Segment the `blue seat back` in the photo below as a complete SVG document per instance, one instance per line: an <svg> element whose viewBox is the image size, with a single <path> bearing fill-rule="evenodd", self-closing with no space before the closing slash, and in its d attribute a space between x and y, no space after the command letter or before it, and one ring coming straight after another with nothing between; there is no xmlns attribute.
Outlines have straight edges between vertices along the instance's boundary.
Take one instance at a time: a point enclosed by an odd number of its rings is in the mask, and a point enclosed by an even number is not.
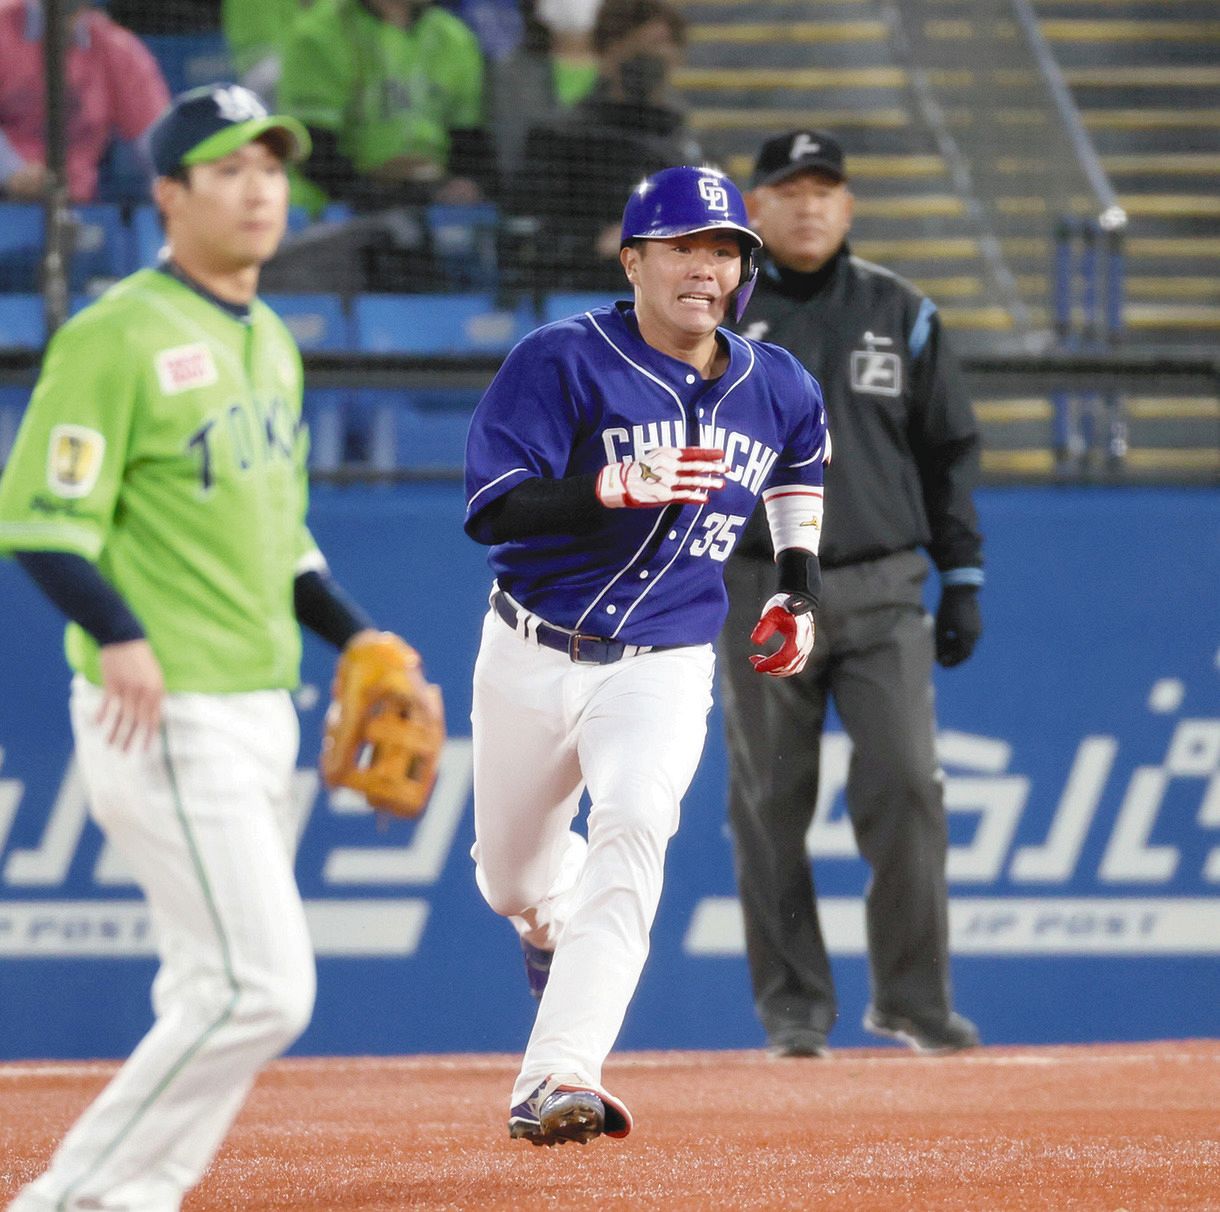
<svg viewBox="0 0 1220 1212"><path fill-rule="evenodd" d="M201 85L235 79L235 72L227 43L221 31L177 34L153 34L141 36L156 59L166 80L171 96Z"/></svg>
<svg viewBox="0 0 1220 1212"><path fill-rule="evenodd" d="M342 300L334 294L268 294L261 297L283 320L302 350L343 350L352 348L350 320ZM351 388L311 388L307 379L303 402L304 414L310 433L310 466L316 470L332 470L345 460L346 430L350 423Z"/></svg>
<svg viewBox="0 0 1220 1212"><path fill-rule="evenodd" d="M95 203L72 207L74 243L70 266L70 287L78 291L125 276L134 266L131 233L118 206L112 203ZM38 289L39 272L44 251L46 227L44 208L39 204L0 202L0 292L30 292Z"/></svg>
<svg viewBox="0 0 1220 1212"><path fill-rule="evenodd" d="M320 294L268 294L261 297L283 319L301 350L344 350L353 348L350 320L339 295L318 293Z"/></svg>
<svg viewBox="0 0 1220 1212"><path fill-rule="evenodd" d="M45 217L43 208L40 204L15 202L0 202L0 292L30 292L37 289L40 263L43 255L45 231Z"/></svg>
<svg viewBox="0 0 1220 1212"><path fill-rule="evenodd" d="M359 349L370 352L420 354L444 354L505 353L535 324L532 310L524 303L511 310L499 309L489 293L451 295L406 295L372 294L358 297L355 301L356 336Z"/></svg>
<svg viewBox="0 0 1220 1212"><path fill-rule="evenodd" d="M549 323L564 319L600 307L611 305L618 300L631 298L631 291L624 282L624 289L618 293L598 292L552 292L543 298L541 323Z"/></svg>
<svg viewBox="0 0 1220 1212"><path fill-rule="evenodd" d="M40 296L30 293L16 294L0 294L0 347L17 348L42 348L46 339L46 327L43 301Z"/></svg>
<svg viewBox="0 0 1220 1212"><path fill-rule="evenodd" d="M0 468L6 463L15 440L22 416L30 396L30 389L23 387L0 385Z"/></svg>
<svg viewBox="0 0 1220 1212"><path fill-rule="evenodd" d="M75 242L71 265L71 286L78 290L95 288L127 275L136 267L131 231L117 205L112 203L96 203L73 208L73 214L76 221Z"/></svg>
<svg viewBox="0 0 1220 1212"><path fill-rule="evenodd" d="M497 280L496 233L499 212L493 204L483 203L474 205L432 205L427 208L426 217L431 249L444 280L453 290L493 289Z"/></svg>
<svg viewBox="0 0 1220 1212"><path fill-rule="evenodd" d="M134 208L131 219L131 255L135 268L156 266L165 242L165 238L158 213L152 204L144 204Z"/></svg>
<svg viewBox="0 0 1220 1212"><path fill-rule="evenodd" d="M96 197L96 201L126 203L148 202L150 189L149 171L139 155L133 142L116 138L111 143L100 164Z"/></svg>

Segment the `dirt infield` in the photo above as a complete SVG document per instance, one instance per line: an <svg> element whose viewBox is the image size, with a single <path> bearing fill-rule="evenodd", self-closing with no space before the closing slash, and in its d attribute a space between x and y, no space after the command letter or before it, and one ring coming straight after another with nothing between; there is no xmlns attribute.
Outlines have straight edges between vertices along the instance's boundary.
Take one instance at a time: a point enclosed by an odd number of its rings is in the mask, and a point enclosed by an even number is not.
<svg viewBox="0 0 1220 1212"><path fill-rule="evenodd" d="M623 1054L611 1057L604 1083L631 1106L637 1127L628 1139L546 1149L507 1140L506 1103L516 1058L484 1056L288 1060L276 1063L261 1078L216 1163L183 1210L290 1209L300 1212L415 1209L523 1212L551 1208L646 1210L815 1209L819 1212L1074 1209L1102 1212L1220 1209L1220 1040L1084 1047L985 1048L950 1058L918 1058L898 1050L840 1050L829 1059L774 1061L757 1052ZM0 1064L0 1205L40 1170L66 1126L115 1066L108 1064Z"/></svg>

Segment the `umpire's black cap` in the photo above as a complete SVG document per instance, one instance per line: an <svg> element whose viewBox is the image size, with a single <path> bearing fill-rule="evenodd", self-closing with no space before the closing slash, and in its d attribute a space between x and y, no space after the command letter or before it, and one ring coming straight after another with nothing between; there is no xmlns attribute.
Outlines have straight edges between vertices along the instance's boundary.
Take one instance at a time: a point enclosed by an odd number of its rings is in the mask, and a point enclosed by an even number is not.
<svg viewBox="0 0 1220 1212"><path fill-rule="evenodd" d="M813 130L797 130L768 140L761 146L750 182L750 188L775 184L800 171L817 171L840 181L846 179L845 157L841 146L836 139L826 133Z"/></svg>
<svg viewBox="0 0 1220 1212"><path fill-rule="evenodd" d="M223 83L205 86L180 94L157 120L150 133L150 149L155 171L160 176L168 176L183 167L220 159L247 143L266 136L274 136L276 153L285 161L298 161L308 156L310 149L309 135L302 123L288 115L270 115L256 94L240 85Z"/></svg>

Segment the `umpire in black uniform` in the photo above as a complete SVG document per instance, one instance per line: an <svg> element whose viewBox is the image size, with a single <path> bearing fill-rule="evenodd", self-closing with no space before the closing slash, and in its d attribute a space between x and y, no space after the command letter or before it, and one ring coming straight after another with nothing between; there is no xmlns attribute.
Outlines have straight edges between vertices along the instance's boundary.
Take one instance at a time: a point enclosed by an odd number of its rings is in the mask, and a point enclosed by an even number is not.
<svg viewBox="0 0 1220 1212"><path fill-rule="evenodd" d="M863 1026L926 1053L948 1053L978 1044L977 1028L952 1010L947 946L946 828L942 775L935 757L932 660L953 667L969 657L980 634L981 538L973 502L980 443L973 413L932 302L906 280L852 255L846 241L853 211L842 149L834 139L817 131L797 131L765 142L757 159L748 199L753 225L766 243L766 259L740 331L791 350L823 386L833 448L826 474L826 522L821 544L822 589L814 651L803 673L785 680L758 676L748 663L750 631L774 580L769 532L761 511L752 518L727 565L730 610L719 648L730 768L729 811L755 1002L774 1056L821 1056L838 1010L818 916L805 840L818 799L820 736L831 696L853 745L846 799L858 848L872 870L865 911L873 996ZM942 589L934 625L921 603L929 560L939 572Z"/></svg>

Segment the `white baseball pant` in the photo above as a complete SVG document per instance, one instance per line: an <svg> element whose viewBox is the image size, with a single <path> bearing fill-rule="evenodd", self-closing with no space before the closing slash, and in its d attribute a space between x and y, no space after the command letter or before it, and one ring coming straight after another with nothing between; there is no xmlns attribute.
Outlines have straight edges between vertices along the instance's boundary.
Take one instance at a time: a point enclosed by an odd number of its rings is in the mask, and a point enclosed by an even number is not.
<svg viewBox="0 0 1220 1212"><path fill-rule="evenodd" d="M121 1212L177 1212L185 1192L199 1181L237 1114L260 1067L287 1047L309 1023L316 985L312 947L291 863L296 834L290 791L299 740L298 720L288 692L272 691L225 695L171 694L165 699L163 732L147 752L137 745L127 755L108 744L96 720L101 691L78 676L73 684L71 711L77 754L95 819L124 860L146 896L162 962L153 987L155 1023L117 1074L66 1135L45 1173L19 1193L11 1212L73 1212L83 1208Z"/></svg>
<svg viewBox="0 0 1220 1212"><path fill-rule="evenodd" d="M619 1032L648 953L650 931L662 889L664 850L678 826L680 804L700 760L712 698L714 655L710 645L683 647L627 657L611 665L575 664L563 653L541 647L489 612L475 669L472 717L476 841L473 850L478 885L493 910L510 918L523 939L556 953L509 1107L523 1101L550 1073L567 1073L600 1085L602 1065ZM570 828L586 784L590 795L586 842Z"/></svg>

